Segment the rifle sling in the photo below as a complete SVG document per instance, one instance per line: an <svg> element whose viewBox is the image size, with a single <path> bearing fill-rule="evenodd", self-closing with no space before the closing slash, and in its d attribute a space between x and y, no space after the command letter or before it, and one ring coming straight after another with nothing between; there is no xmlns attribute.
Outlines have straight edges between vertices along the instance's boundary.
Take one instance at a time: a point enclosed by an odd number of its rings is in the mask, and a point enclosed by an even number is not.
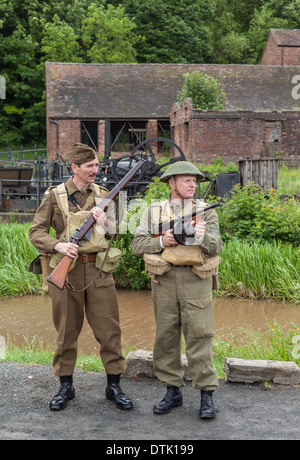
<svg viewBox="0 0 300 460"><path fill-rule="evenodd" d="M97 273L93 279L89 282L87 286L78 290L74 288L72 284L71 284L67 279L65 284L66 288L73 292L81 292L85 290L92 285L97 278L101 272L104 265L107 259L109 251L111 247L114 238L113 236L110 240L108 247L106 250L106 253L101 265L101 267L99 268Z"/></svg>

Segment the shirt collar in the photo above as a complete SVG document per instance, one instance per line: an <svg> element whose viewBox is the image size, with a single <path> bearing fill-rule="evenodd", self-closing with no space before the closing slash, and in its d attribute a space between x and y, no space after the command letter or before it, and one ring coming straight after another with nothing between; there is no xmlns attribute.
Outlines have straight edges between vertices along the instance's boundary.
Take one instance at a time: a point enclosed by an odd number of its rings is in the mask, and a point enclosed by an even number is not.
<svg viewBox="0 0 300 460"><path fill-rule="evenodd" d="M78 192L82 193L75 185L71 176L66 183L67 184L65 184L69 194L71 195L72 194L76 192ZM93 190L90 183L88 186L84 191L83 193L90 190Z"/></svg>

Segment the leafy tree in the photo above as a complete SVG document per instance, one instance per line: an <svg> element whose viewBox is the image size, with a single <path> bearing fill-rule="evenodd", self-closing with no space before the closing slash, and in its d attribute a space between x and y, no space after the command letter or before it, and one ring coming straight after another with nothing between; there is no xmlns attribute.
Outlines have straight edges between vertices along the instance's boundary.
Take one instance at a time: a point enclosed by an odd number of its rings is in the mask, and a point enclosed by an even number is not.
<svg viewBox="0 0 300 460"><path fill-rule="evenodd" d="M37 64L35 56L36 52L36 44L32 41L31 36L27 34L23 26L19 23L13 32L7 36L0 33L0 61L1 75L6 79L6 100L1 100L0 111L0 127L1 141L2 145L20 142L24 142L32 135L37 135L37 133L27 131L25 122L26 118L26 113L31 109L32 105L40 99L42 87L41 86L42 76L36 65Z"/></svg>
<svg viewBox="0 0 300 460"><path fill-rule="evenodd" d="M270 9L267 5L264 5L260 11L256 10L251 21L248 33L249 45L249 50L248 63L257 64L259 63L262 56L270 29L271 28L289 28L289 21L283 18L279 18L274 15L274 11Z"/></svg>
<svg viewBox="0 0 300 460"><path fill-rule="evenodd" d="M211 51L209 21L213 15L213 8L214 2L206 0L194 0L193 2L181 0L175 0L171 2L167 0L124 0L123 3L126 13L133 19L133 17L137 26L136 31L141 32L145 38L136 44L137 58L138 62L165 63L195 63L204 62L207 56Z"/></svg>
<svg viewBox="0 0 300 460"><path fill-rule="evenodd" d="M57 14L55 14L51 23L47 23L45 24L43 37L41 41L41 50L44 55L44 59L47 61L66 62L82 62L82 58L79 57L81 49L78 41L79 37L75 32L72 26L61 20Z"/></svg>
<svg viewBox="0 0 300 460"><path fill-rule="evenodd" d="M263 5L261 9L255 9L254 13L250 22L248 33L249 43L249 50L248 63L259 63L264 50L268 35L271 28L286 29L300 28L300 0L293 0L287 3L286 1L280 0L269 0Z"/></svg>
<svg viewBox="0 0 300 460"><path fill-rule="evenodd" d="M123 63L136 62L134 46L139 37L132 33L136 27L135 23L127 17L121 4L116 8L112 5L108 5L106 10L103 6L98 7L93 3L88 9L87 18L83 20L82 31L82 41L85 48L88 62L96 62L101 63L105 62L118 63Z"/></svg>
<svg viewBox="0 0 300 460"><path fill-rule="evenodd" d="M190 73L183 74L184 83L182 88L177 97L178 102L182 105L184 98L191 98L195 109L217 109L221 110L225 108L227 103L226 100L226 94L220 87L219 83L212 77L197 71Z"/></svg>

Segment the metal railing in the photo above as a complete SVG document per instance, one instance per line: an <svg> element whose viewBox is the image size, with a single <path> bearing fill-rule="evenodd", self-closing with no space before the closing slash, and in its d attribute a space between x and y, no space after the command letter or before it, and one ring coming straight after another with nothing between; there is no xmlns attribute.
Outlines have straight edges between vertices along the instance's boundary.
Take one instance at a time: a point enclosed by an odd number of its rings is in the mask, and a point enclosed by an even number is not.
<svg viewBox="0 0 300 460"><path fill-rule="evenodd" d="M50 186L54 186L66 181L70 176L68 168L64 163L54 162L48 163L43 159L39 158L36 160L30 160L14 161L0 160L0 211L30 211L34 212L40 204L45 192Z"/></svg>

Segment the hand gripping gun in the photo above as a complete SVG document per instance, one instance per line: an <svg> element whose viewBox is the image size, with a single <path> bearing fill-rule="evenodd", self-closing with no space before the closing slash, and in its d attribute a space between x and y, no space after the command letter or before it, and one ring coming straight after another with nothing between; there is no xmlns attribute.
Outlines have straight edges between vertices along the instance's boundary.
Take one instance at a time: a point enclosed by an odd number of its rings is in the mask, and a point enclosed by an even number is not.
<svg viewBox="0 0 300 460"><path fill-rule="evenodd" d="M173 229L174 238L178 244L185 245L191 245L195 242L194 231L194 226L199 218L204 213L209 210L217 207L222 205L219 203L215 203L210 205L183 217L179 217L171 221L167 222L163 222L159 224L158 229L158 233L152 237L157 237L166 233L167 230Z"/></svg>

